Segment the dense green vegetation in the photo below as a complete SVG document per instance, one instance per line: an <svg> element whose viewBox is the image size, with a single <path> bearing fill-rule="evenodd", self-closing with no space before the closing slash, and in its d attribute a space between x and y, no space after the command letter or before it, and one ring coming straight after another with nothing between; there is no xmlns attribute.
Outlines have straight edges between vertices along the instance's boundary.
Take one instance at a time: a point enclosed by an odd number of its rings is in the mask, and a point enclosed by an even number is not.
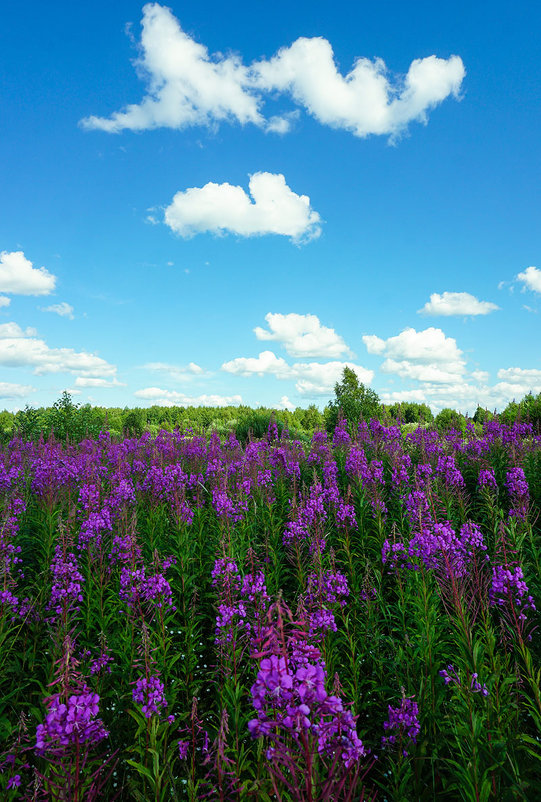
<svg viewBox="0 0 541 802"><path fill-rule="evenodd" d="M376 392L361 383L352 369L345 367L341 382L336 383L334 397L321 412L314 403L305 408L298 407L293 411L261 407L254 409L245 405L221 407L165 407L155 405L147 408L105 407L76 404L66 390L52 407L34 408L28 405L16 413L0 411L0 442L7 442L16 433L26 439L37 440L41 435L46 439L52 434L58 439L79 442L86 437L96 437L100 431L109 431L112 437L140 436L147 431L155 437L160 430L170 431L190 429L199 434L216 432L224 436L234 429L241 443L247 443L250 434L256 438L265 435L271 420L275 421L280 432L284 428L301 440L311 437L314 431L323 429L332 434L339 419L344 418L348 421L350 432L356 431L359 421L375 418L388 424L399 423L405 425L434 425L441 434L453 428L465 432L468 417L450 408L442 409L435 418L427 404L412 402L395 403L387 406L382 404ZM486 422L496 418L508 425L518 422L529 422L537 431L541 426L541 393L536 396L529 392L520 402L512 401L499 415L479 406L471 419L479 433Z"/></svg>

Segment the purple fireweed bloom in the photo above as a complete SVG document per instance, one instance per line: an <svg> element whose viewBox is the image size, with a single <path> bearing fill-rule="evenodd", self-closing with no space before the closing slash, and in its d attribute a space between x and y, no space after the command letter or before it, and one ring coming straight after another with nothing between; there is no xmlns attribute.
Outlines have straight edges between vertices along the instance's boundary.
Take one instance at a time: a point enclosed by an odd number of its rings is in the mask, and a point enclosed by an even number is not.
<svg viewBox="0 0 541 802"><path fill-rule="evenodd" d="M346 458L345 469L348 476L358 479L364 475L368 468L368 463L364 451L354 445L349 452Z"/></svg>
<svg viewBox="0 0 541 802"><path fill-rule="evenodd" d="M105 669L106 672L110 674L111 670L109 663L113 662L113 658L105 652L102 652L99 657L95 658L90 665L90 674L92 675L101 673L101 671Z"/></svg>
<svg viewBox="0 0 541 802"><path fill-rule="evenodd" d="M453 684L460 688L464 687L461 682L460 678L454 667L450 664L447 669L443 669L438 672L443 679L446 685ZM478 680L478 673L472 673L469 689L471 693L481 693L482 696L486 697L490 694L485 683L481 684Z"/></svg>
<svg viewBox="0 0 541 802"><path fill-rule="evenodd" d="M351 438L347 430L348 424L347 419L340 419L335 428L333 436L333 447L348 446L351 442Z"/></svg>
<svg viewBox="0 0 541 802"><path fill-rule="evenodd" d="M62 751L74 744L80 744L86 742L97 743L108 735L101 720L97 718L99 711L99 697L85 686L77 693L71 694L67 698L57 694L47 698L45 702L49 710L45 722L37 726L35 752L40 755L50 752Z"/></svg>
<svg viewBox="0 0 541 802"><path fill-rule="evenodd" d="M240 595L248 599L249 602L253 603L257 601L264 603L270 601L270 597L267 592L264 573L260 570L253 573L249 573L244 576L242 582L242 586L240 590Z"/></svg>
<svg viewBox="0 0 541 802"><path fill-rule="evenodd" d="M456 464L454 456L443 456L438 458L436 471L437 475L441 477L444 483L447 488L463 488L465 483L463 478Z"/></svg>
<svg viewBox="0 0 541 802"><path fill-rule="evenodd" d="M172 605L172 589L164 574L159 571L147 577L145 566L141 568L132 570L125 567L121 570L119 596L131 609L139 604L150 609L171 608L173 612L176 608ZM162 561L162 572L172 563L168 561Z"/></svg>
<svg viewBox="0 0 541 802"><path fill-rule="evenodd" d="M452 664L448 664L447 669L443 669L438 672L440 676L442 676L446 685L453 683L460 687L461 683L458 675Z"/></svg>
<svg viewBox="0 0 541 802"><path fill-rule="evenodd" d="M403 739L405 738L410 739L413 743L417 743L417 737L420 731L420 725L418 717L419 711L417 703L413 701L413 697L407 697L403 696L400 706L396 707L388 706L388 720L384 722L384 730L392 733L382 738L382 744L395 744L397 740L397 734Z"/></svg>
<svg viewBox="0 0 541 802"><path fill-rule="evenodd" d="M520 609L518 617L520 622L526 622L526 617L525 613L528 609L535 611L536 607L533 598L529 593L528 587L524 579L524 575L520 566L513 567L497 565L492 568L492 582L489 591L489 601L491 605L505 606L508 602Z"/></svg>
<svg viewBox="0 0 541 802"><path fill-rule="evenodd" d="M181 761L187 758L189 750L189 741L179 740L178 743L179 757Z"/></svg>
<svg viewBox="0 0 541 802"><path fill-rule="evenodd" d="M240 588L241 582L241 578L239 570L235 562L224 558L216 559L212 574L212 586L219 589L221 593L230 593L235 592Z"/></svg>
<svg viewBox="0 0 541 802"><path fill-rule="evenodd" d="M83 601L82 590L82 585L84 578L78 569L77 559L73 553L63 554L62 546L58 545L55 550L55 554L50 567L53 575L53 581L50 599L46 609L53 612L50 620L55 621L64 611L68 614L79 610L78 604Z"/></svg>
<svg viewBox="0 0 541 802"><path fill-rule="evenodd" d="M470 690L474 693L480 692L486 698L489 694L486 684L482 684L478 682L478 674L473 672L470 685Z"/></svg>
<svg viewBox="0 0 541 802"><path fill-rule="evenodd" d="M326 670L319 649L306 640L306 630L296 629L287 636L285 645L272 627L266 633L271 639L266 641L275 652L261 660L258 675L251 689L253 706L258 716L248 723L248 730L254 738L265 736L273 740L275 745L270 747L274 759L278 759L286 737L296 741L301 735L312 739L319 753L327 756L340 755L345 767L350 767L368 753L356 733L356 720L345 708L339 697L328 694L325 688Z"/></svg>
<svg viewBox="0 0 541 802"><path fill-rule="evenodd" d="M146 718L150 718L154 715L159 715L162 708L167 707L167 703L164 693L164 686L157 676L151 676L147 678L141 678L136 681L132 694L134 701L141 705L141 710Z"/></svg>
<svg viewBox="0 0 541 802"><path fill-rule="evenodd" d="M524 521L527 517L530 499L529 492L529 488L524 474L524 470L520 467L516 467L507 472L506 476L505 485L510 497L512 506L509 512L509 518L515 517Z"/></svg>
<svg viewBox="0 0 541 802"><path fill-rule="evenodd" d="M478 483L478 487L482 488L484 487L496 491L498 490L498 487L493 468L487 468L479 470Z"/></svg>

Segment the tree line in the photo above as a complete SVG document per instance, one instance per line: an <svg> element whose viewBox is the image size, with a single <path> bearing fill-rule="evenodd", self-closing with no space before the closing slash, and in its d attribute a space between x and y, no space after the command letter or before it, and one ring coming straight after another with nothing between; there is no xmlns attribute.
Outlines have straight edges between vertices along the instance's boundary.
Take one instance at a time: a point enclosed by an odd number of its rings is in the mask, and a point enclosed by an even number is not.
<svg viewBox="0 0 541 802"><path fill-rule="evenodd" d="M335 384L334 395L322 412L313 404L288 411L266 407L251 408L247 405L216 407L151 406L147 408L103 407L75 403L67 390L51 407L34 408L28 405L16 413L0 411L0 440L7 442L15 434L31 440L53 436L57 439L78 442L87 437L97 437L101 431L109 431L112 437L134 436L139 437L146 431L155 436L162 429L169 431L190 429L199 434L209 434L214 431L225 437L234 429L239 440L245 443L250 437L259 438L265 435L271 422L277 425L278 432L286 427L291 436L303 440L309 440L315 430L325 429L332 434L339 420L346 419L351 433L355 431L362 420L377 419L387 424L398 424L412 429L419 425L433 425L442 433L453 428L464 432L469 419L480 432L484 423L496 417L502 422L510 424L518 420L532 423L535 429L541 429L541 394L528 393L519 402L513 401L499 414L478 406L471 419L454 409L446 408L434 416L428 405L423 403L405 402L384 405L376 392L362 383L352 369L345 367L341 381Z"/></svg>

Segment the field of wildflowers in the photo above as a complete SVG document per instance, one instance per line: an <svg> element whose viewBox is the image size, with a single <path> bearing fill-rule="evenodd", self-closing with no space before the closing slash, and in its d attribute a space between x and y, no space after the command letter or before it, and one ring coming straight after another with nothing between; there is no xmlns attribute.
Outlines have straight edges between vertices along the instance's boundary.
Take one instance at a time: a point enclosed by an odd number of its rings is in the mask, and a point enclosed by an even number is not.
<svg viewBox="0 0 541 802"><path fill-rule="evenodd" d="M177 431L113 441L107 432L78 444L12 439L0 455L0 797L6 800L319 800L533 800L541 798L541 653L536 605L541 601L541 437L527 424L486 423L482 434L451 432L445 435L421 426L409 435L373 420L352 433L342 420L331 438L317 431L309 446L270 426L266 437L241 446L233 433L227 439Z"/></svg>

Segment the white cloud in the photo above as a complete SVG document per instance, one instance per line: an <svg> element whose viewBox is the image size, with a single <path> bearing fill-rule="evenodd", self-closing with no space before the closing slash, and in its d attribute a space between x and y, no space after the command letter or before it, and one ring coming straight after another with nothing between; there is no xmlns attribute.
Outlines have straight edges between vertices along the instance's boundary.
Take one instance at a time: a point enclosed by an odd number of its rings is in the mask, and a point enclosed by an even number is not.
<svg viewBox="0 0 541 802"><path fill-rule="evenodd" d="M406 75L397 77L392 83L383 60L358 58L350 72L344 76L338 72L330 43L324 38L298 38L291 46L282 48L273 58L245 66L238 55L210 54L205 46L196 42L184 32L170 10L154 2L144 5L140 53L135 66L147 86L147 93L139 104L131 104L107 117L90 116L81 121L82 127L116 133L124 129L140 131L164 126L178 129L195 125L214 125L223 121L249 123L274 132L285 133L291 127L292 113L276 115L267 120L262 112L265 93L285 93L323 124L346 129L361 137L371 134L398 135L412 120L426 122L427 112L451 95L458 97L465 71L460 56L441 59L433 55L412 62Z"/></svg>
<svg viewBox="0 0 541 802"><path fill-rule="evenodd" d="M34 373L38 375L61 372L76 373L82 376L93 377L113 376L116 372L116 367L100 357L86 352L77 352L70 348L51 348L42 340L37 338L35 329L29 328L23 331L15 322L0 324L0 366L11 367L32 367Z"/></svg>
<svg viewBox="0 0 541 802"><path fill-rule="evenodd" d="M489 378L489 371L475 370L470 373L470 375L473 379L481 383L487 383Z"/></svg>
<svg viewBox="0 0 541 802"><path fill-rule="evenodd" d="M355 371L361 382L368 384L373 380L373 371L349 362L332 361L324 363L295 363L289 366L282 357L277 357L272 351L264 351L256 358L239 357L223 364L221 369L232 374L246 376L259 375L257 376L272 375L281 380L294 380L297 392L307 397L323 396L332 394L336 382L340 380L345 367L349 367Z"/></svg>
<svg viewBox="0 0 541 802"><path fill-rule="evenodd" d="M184 237L190 237L198 233L208 231L218 234L230 232L243 236L274 234L287 236L296 242L305 241L320 236L320 215L311 208L309 196L295 194L287 185L283 175L260 172L251 176L249 182L249 196L242 187L227 183L219 184L210 182L200 188L194 187L176 193L171 203L165 210L165 223L176 233Z"/></svg>
<svg viewBox="0 0 541 802"><path fill-rule="evenodd" d="M241 395L224 396L212 394L208 395L204 394L196 397L190 397L180 392L167 390L155 387L151 387L138 390L134 393L135 396L152 402L153 404L163 406L207 406L211 407L220 406L237 406L243 403Z"/></svg>
<svg viewBox="0 0 541 802"><path fill-rule="evenodd" d="M357 58L352 70L345 76L338 72L331 44L323 37L311 38L300 37L289 47L282 48L272 59L254 64L257 85L266 91L287 93L322 124L351 131L358 137L365 137L371 134L387 134L395 136L404 130L412 120L426 122L426 112L451 95L458 96L465 71L462 61L457 55L444 60L433 56L413 61L406 76L391 84L385 63L380 59Z"/></svg>
<svg viewBox="0 0 541 802"><path fill-rule="evenodd" d="M27 327L24 331L16 322L8 322L0 325L0 340L7 339L31 337L36 336L37 332L33 327Z"/></svg>
<svg viewBox="0 0 541 802"><path fill-rule="evenodd" d="M411 389L413 390L393 391L392 392L384 391L380 392L380 397L383 403L388 405L402 402L407 403L405 402L425 403L426 399L426 394L424 389Z"/></svg>
<svg viewBox="0 0 541 802"><path fill-rule="evenodd" d="M458 349L454 338L447 337L441 329L431 327L419 332L410 327L402 331L399 335L389 338L386 343L386 355L391 358L416 360L423 363L441 362L445 363L456 360L461 360L462 352Z"/></svg>
<svg viewBox="0 0 541 802"><path fill-rule="evenodd" d="M381 367L382 371L418 381L442 384L454 383L462 377L466 369L462 351L457 347L455 339L446 336L441 329L430 327L422 331L417 331L412 327L404 329L399 335L384 340L374 335L364 335L363 340L369 353L384 355L386 358Z"/></svg>
<svg viewBox="0 0 541 802"><path fill-rule="evenodd" d="M115 378L110 380L103 378L82 377L78 376L75 381L75 387L96 388L108 388L126 386L125 383L120 382Z"/></svg>
<svg viewBox="0 0 541 802"><path fill-rule="evenodd" d="M395 374L399 376L424 382L453 383L464 374L464 367L463 363L457 362L450 362L444 366L436 364L426 364L414 363L406 360L398 361L390 359L386 359L381 366L382 372Z"/></svg>
<svg viewBox="0 0 541 802"><path fill-rule="evenodd" d="M541 369L524 369L517 367L511 367L513 368L502 369L498 370L497 377L501 380L525 387L541 387Z"/></svg>
<svg viewBox="0 0 541 802"><path fill-rule="evenodd" d="M529 266L525 271L518 274L516 278L524 284L524 289L526 288L534 292L541 294L541 270L533 266Z"/></svg>
<svg viewBox="0 0 541 802"><path fill-rule="evenodd" d="M462 361L462 352L458 349L454 338L447 337L441 329L432 327L418 332L413 327L408 327L399 334L384 341L374 335L367 335L362 338L370 353L384 354L389 358L399 360L409 360L427 364L434 363L444 363L458 361Z"/></svg>
<svg viewBox="0 0 541 802"><path fill-rule="evenodd" d="M497 374L499 381L492 385L487 384L488 373L481 371L473 371L469 377L457 377L454 383L425 382L421 388L381 393L381 397L385 404L397 401L415 401L428 403L435 413L443 408L448 407L473 414L478 405L493 410L502 410L509 402L522 399L529 391L535 394L541 393L541 369L526 369L514 367L499 370ZM477 380L479 384L471 384L469 378Z"/></svg>
<svg viewBox="0 0 541 802"><path fill-rule="evenodd" d="M344 368L349 367L354 371L362 383L368 385L373 381L374 372L358 365L348 362L331 361L326 363L297 363L292 366L293 376L297 379L295 387L300 394L307 397L326 396L332 395L335 384L341 380Z"/></svg>
<svg viewBox="0 0 541 802"><path fill-rule="evenodd" d="M73 313L75 308L66 302L62 302L60 303L51 305L47 307L41 307L42 311L54 313L62 317L66 317L71 320L75 319Z"/></svg>
<svg viewBox="0 0 541 802"><path fill-rule="evenodd" d="M0 295L0 308L9 306L11 302L11 300L9 297L3 296Z"/></svg>
<svg viewBox="0 0 541 802"><path fill-rule="evenodd" d="M438 316L450 316L454 315L467 316L485 315L500 308L495 304L490 302L478 300L475 296L465 292L445 292L442 294L435 293L431 294L430 299L422 309L418 310L418 314Z"/></svg>
<svg viewBox="0 0 541 802"><path fill-rule="evenodd" d="M222 364L221 370L236 375L247 376L256 375L261 376L268 374L285 379L291 377L291 368L282 357L277 357L272 351L262 351L257 358L253 357L239 357Z"/></svg>
<svg viewBox="0 0 541 802"><path fill-rule="evenodd" d="M169 378L176 381L188 381L197 376L204 376L205 372L202 367L193 362L189 362L186 366L160 362L151 362L143 365L141 367L150 371L164 374Z"/></svg>
<svg viewBox="0 0 541 802"><path fill-rule="evenodd" d="M0 382L0 398L5 398L9 399L14 398L22 398L35 391L34 387L27 385L23 385L12 383Z"/></svg>
<svg viewBox="0 0 541 802"><path fill-rule="evenodd" d="M22 251L11 252L4 251L0 252L0 292L24 295L48 295L55 289L56 277L48 272L44 267L34 268L32 262L27 259Z"/></svg>
<svg viewBox="0 0 541 802"><path fill-rule="evenodd" d="M92 116L82 120L82 127L116 133L124 129L143 130L161 127L182 128L195 125L207 125L226 120L263 125L265 121L258 110L259 100L248 87L249 79L248 71L237 56L209 55L207 48L196 42L184 32L170 10L154 2L143 6L143 14L140 56L136 63L139 74L147 82L148 92L140 104L132 104L108 118Z"/></svg>
<svg viewBox="0 0 541 802"><path fill-rule="evenodd" d="M280 400L275 406L276 409L287 409L291 411L295 410L295 405L290 401L288 397L284 395Z"/></svg>
<svg viewBox="0 0 541 802"><path fill-rule="evenodd" d="M386 344L384 340L376 335L363 335L362 339L367 349L368 353L380 355L385 351Z"/></svg>
<svg viewBox="0 0 541 802"><path fill-rule="evenodd" d="M268 313L265 317L270 330L256 327L254 331L258 340L277 341L283 345L287 353L295 357L335 357L351 351L339 334L333 329L322 325L316 315L307 314L303 315L292 313L288 314Z"/></svg>

